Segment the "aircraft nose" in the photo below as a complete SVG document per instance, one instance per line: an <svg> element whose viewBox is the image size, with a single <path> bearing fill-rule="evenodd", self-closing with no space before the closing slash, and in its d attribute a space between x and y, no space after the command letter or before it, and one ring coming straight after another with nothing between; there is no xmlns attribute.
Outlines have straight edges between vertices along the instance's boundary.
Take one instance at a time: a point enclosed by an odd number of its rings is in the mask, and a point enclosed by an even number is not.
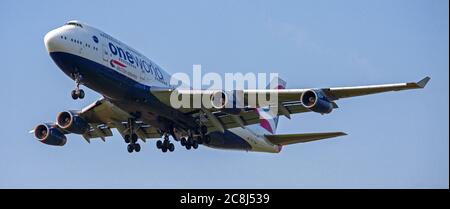
<svg viewBox="0 0 450 209"><path fill-rule="evenodd" d="M56 29L49 32L44 36L44 40L45 46L48 52L58 51L62 50L63 45L62 43L63 37L61 32L57 29Z"/></svg>

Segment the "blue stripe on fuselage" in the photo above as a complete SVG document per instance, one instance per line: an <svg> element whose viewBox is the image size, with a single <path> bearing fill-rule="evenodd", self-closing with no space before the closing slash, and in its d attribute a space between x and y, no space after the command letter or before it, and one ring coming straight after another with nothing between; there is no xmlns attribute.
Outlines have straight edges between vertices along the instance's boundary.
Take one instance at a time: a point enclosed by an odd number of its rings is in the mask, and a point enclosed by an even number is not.
<svg viewBox="0 0 450 209"><path fill-rule="evenodd" d="M50 55L54 61L62 71L70 77L73 72L78 71L83 77L83 85L87 86L110 98L121 100L122 99L145 98L149 96L150 87L142 84L110 68L88 59L68 53L62 52L51 52Z"/></svg>
<svg viewBox="0 0 450 209"><path fill-rule="evenodd" d="M240 150L251 150L252 148L250 144L245 140L239 136L230 131L226 130L225 131L224 133L220 132L213 132L209 133L209 136L211 140L209 144L206 145L213 148L229 149Z"/></svg>

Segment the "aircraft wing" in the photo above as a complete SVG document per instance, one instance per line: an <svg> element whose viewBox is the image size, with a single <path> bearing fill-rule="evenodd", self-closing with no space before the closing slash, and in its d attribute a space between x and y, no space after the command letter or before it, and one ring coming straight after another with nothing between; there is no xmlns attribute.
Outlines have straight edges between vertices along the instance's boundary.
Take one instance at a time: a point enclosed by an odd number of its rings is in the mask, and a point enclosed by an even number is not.
<svg viewBox="0 0 450 209"><path fill-rule="evenodd" d="M417 82L397 83L393 84L371 85L364 86L342 87L320 88L317 90L322 90L326 95L328 100L332 101L344 98L380 93L392 91L397 91L413 89L424 88L429 81L431 77L426 77L421 80ZM262 89L260 90L244 90L246 98L253 94L266 94L267 97L269 93L277 92L278 96L278 101L281 102L299 101L302 93L306 91L312 89Z"/></svg>
<svg viewBox="0 0 450 209"><path fill-rule="evenodd" d="M111 129L116 128L123 137L128 130L126 123L129 117L133 117L104 98L99 100L86 107L80 111L75 111L79 116L88 122L91 129L82 136L90 143L90 139L97 138L104 140L113 134ZM200 119L203 124L207 126L209 131L223 131L227 129L255 124L259 123L259 115L255 109L257 107L246 107L238 114L229 114L221 109L191 108L179 108L179 110L192 117ZM424 88L431 78L427 77L417 82L377 85L349 87L337 87L316 89L322 91L333 105L333 109L338 107L334 101L343 98L386 92L422 88ZM256 94L266 96L275 90L278 94L278 103L270 106L278 108L278 115L283 115L289 118L293 114L308 112L312 110L305 107L300 100L302 93L311 89L263 89L259 90L243 90L245 98L249 98L252 94ZM135 132L141 140L145 141L148 138L160 138L161 136L157 129L140 121L136 121L137 125ZM158 89L152 91L156 97L168 105L170 105L170 94L174 91ZM189 96L193 97L194 94L205 93L205 91L181 91L177 93L185 94L190 92Z"/></svg>
<svg viewBox="0 0 450 209"><path fill-rule="evenodd" d="M287 145L291 144L308 142L313 141L330 138L347 135L346 133L340 132L329 132L327 133L313 133L293 134L287 134L271 135L267 135L265 136L271 143L279 145Z"/></svg>
<svg viewBox="0 0 450 209"><path fill-rule="evenodd" d="M305 91L312 90L319 90L324 93L326 97L332 104L333 108L338 108L337 104L333 101L343 98L353 97L385 92L424 88L430 79L428 76L418 82L414 82L390 84L347 87L317 88L319 89L268 89L242 90L246 102L250 97L267 96L275 92L278 94L278 100L276 104L271 104L272 107L278 107L278 115L283 115L290 119L292 114L302 113L312 111L305 107L300 100L301 96ZM194 117L198 117L199 113L207 112L207 119L203 121L210 131L217 131L259 123L259 116L255 109L261 104L258 104L254 107L246 107L242 112L237 115L228 114L224 111L220 109L210 108L186 108L182 107L177 109ZM196 95L211 94L212 90L180 90L158 89L153 89L152 92L159 100L170 106L170 97L173 92L177 96L187 95L192 100Z"/></svg>
<svg viewBox="0 0 450 209"><path fill-rule="evenodd" d="M426 77L418 82L399 83L395 84L373 85L366 86L346 87L328 88L322 89L327 95L330 99L335 100L342 98L345 98L359 96L386 92L393 91L397 91L413 89L424 88L431 78L430 77Z"/></svg>
<svg viewBox="0 0 450 209"><path fill-rule="evenodd" d="M344 98L380 93L392 91L397 91L413 89L424 88L430 79L430 77L426 77L418 82L398 83L393 84L371 85L364 86L344 87L319 88L305 89L254 89L238 91L243 94L244 99L243 104L246 105L250 104L249 99L254 97L256 100L256 104L251 108L256 108L264 106L267 106L267 103L261 104L258 103L260 97L265 97L267 98L271 95L278 95L277 104L269 104L272 105L278 105L283 103L296 102L300 102L300 97L305 91L312 90L322 90L326 95L328 100L332 101ZM156 96L159 100L168 105L170 105L170 99L173 93L175 98L181 98L186 95L191 103L190 107L180 107L179 110L187 112L204 107L196 107L192 105L192 101L197 98L202 98L203 95L212 95L216 90L198 90L182 89L178 90L174 89L162 89L156 88L151 90L152 94ZM212 111L219 110L209 107Z"/></svg>
<svg viewBox="0 0 450 209"><path fill-rule="evenodd" d="M111 129L116 128L123 137L127 131L127 121L131 116L126 112L117 107L105 99L100 99L78 112L77 114L82 118L88 122L91 128L87 133L83 134L83 136L89 143L91 138L100 138L105 141L105 138L113 135ZM161 136L157 129L140 121L136 121L137 128L136 128L135 132L141 140L145 141L148 138L158 138Z"/></svg>

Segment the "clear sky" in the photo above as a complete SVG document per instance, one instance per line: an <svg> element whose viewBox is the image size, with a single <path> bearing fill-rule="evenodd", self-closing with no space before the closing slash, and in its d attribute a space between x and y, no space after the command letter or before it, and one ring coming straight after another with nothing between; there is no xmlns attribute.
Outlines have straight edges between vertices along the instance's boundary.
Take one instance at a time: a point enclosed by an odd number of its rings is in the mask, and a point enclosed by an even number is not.
<svg viewBox="0 0 450 209"><path fill-rule="evenodd" d="M23 1L1 0L0 5L0 55L2 59L0 139L0 188L236 188L449 188L449 183L449 4L447 0L327 1L81 1ZM289 133L343 131L350 135L333 139L285 147L281 153L273 154L216 150L205 147L188 151L176 144L176 152L163 154L155 146L155 141L143 143L141 152L129 154L121 137L116 134L105 142L94 140L90 145L80 136L70 134L65 147L47 146L37 141L27 132L42 121L54 121L57 113L69 109L81 109L101 96L87 88L85 100L72 100L69 94L75 85L51 60L44 46L43 37L49 31L73 19L83 21L104 31L138 50L171 73L192 71L192 64L201 64L204 72L277 72L287 81L290 88L345 86L417 81L425 76L433 77L426 89L382 94L339 100L340 108L328 115L309 113L294 116L292 120L281 119L277 133Z"/></svg>

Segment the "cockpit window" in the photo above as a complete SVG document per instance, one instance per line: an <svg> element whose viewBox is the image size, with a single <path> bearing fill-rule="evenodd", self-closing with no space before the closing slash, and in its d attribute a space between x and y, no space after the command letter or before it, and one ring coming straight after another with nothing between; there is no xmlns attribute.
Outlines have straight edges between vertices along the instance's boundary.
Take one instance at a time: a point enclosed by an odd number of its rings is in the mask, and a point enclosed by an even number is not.
<svg viewBox="0 0 450 209"><path fill-rule="evenodd" d="M84 27L80 24L75 22L69 22L64 25L72 25L83 28Z"/></svg>

